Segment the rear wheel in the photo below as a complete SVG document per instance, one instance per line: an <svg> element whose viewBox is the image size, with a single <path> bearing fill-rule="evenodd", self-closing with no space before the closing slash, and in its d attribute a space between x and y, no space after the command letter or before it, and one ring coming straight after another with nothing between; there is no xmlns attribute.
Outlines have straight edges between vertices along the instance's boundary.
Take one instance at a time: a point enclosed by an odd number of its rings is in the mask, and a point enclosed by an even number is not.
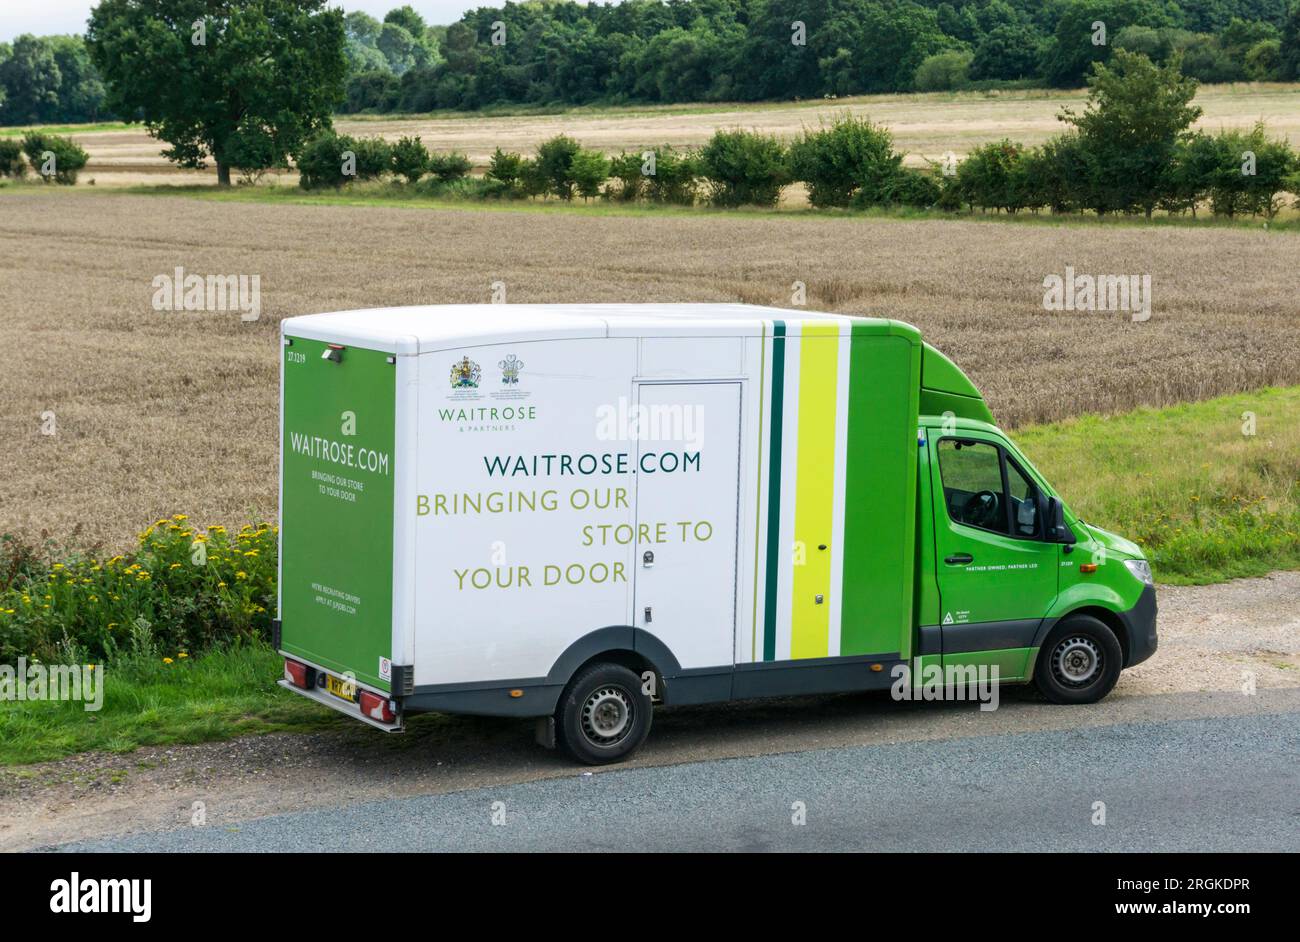
<svg viewBox="0 0 1300 942"><path fill-rule="evenodd" d="M1075 615L1068 617L1054 627L1041 647L1035 668L1035 686L1051 702L1066 704L1094 703L1105 697L1116 684L1122 667L1122 649L1115 635L1107 625L1092 616Z"/></svg>
<svg viewBox="0 0 1300 942"><path fill-rule="evenodd" d="M620 761L638 748L649 733L652 717L652 698L642 690L642 678L624 666L610 663L596 663L582 670L566 687L556 711L556 728L558 744L572 757L586 764L597 765Z"/></svg>

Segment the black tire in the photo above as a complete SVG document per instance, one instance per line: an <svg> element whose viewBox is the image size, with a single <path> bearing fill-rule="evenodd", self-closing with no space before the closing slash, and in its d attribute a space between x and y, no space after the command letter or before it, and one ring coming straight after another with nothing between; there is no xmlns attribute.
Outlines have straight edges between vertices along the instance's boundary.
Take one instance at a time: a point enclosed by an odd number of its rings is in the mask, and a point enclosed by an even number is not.
<svg viewBox="0 0 1300 942"><path fill-rule="evenodd" d="M1040 650L1035 667L1034 682L1037 689L1049 701L1060 704L1094 703L1102 699L1113 689L1121 672L1123 655L1118 639L1109 627L1094 617L1080 614L1066 617L1050 631Z"/></svg>
<svg viewBox="0 0 1300 942"><path fill-rule="evenodd" d="M557 744L574 759L589 765L601 765L619 761L629 756L643 743L651 728L653 706L651 697L643 692L643 679L628 668L616 664L601 662L585 667L568 684L556 709L556 728Z"/></svg>

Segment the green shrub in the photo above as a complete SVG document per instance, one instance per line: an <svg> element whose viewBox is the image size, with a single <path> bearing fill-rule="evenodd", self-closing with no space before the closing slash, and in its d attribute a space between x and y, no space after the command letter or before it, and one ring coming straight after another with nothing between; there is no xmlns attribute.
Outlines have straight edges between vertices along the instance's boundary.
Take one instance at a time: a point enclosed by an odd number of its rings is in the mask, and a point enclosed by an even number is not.
<svg viewBox="0 0 1300 942"><path fill-rule="evenodd" d="M1005 139L999 142L984 145L971 152L959 166L957 174L959 186L969 204L988 209L999 209L1011 214L1030 206L1031 189L1022 145Z"/></svg>
<svg viewBox="0 0 1300 942"><path fill-rule="evenodd" d="M521 178L524 159L519 153L504 152L497 146L489 160L489 165L485 175L486 179L495 183L501 195L519 195L521 188Z"/></svg>
<svg viewBox="0 0 1300 942"><path fill-rule="evenodd" d="M536 159L523 159L519 167L519 185L520 191L525 197L545 196L549 190L551 183L540 161Z"/></svg>
<svg viewBox="0 0 1300 942"><path fill-rule="evenodd" d="M576 188L576 181L573 171L573 161L582 149L576 140L561 134L544 141L538 148L536 159L536 172L545 183L545 192L549 192L566 201L573 199Z"/></svg>
<svg viewBox="0 0 1300 942"><path fill-rule="evenodd" d="M657 203L688 206L694 204L697 198L697 178L701 175L697 155L677 151L670 145L664 145L647 152L653 155L648 167L653 171L642 176L645 197L651 201Z"/></svg>
<svg viewBox="0 0 1300 942"><path fill-rule="evenodd" d="M353 181L377 179L392 168L392 153L390 145L380 137L356 139L346 135L339 135L332 130L323 132L307 143L297 161L301 188L310 189L329 187L338 188Z"/></svg>
<svg viewBox="0 0 1300 942"><path fill-rule="evenodd" d="M1201 182L1208 192L1211 208L1215 214L1231 218L1240 214L1262 215L1270 219L1281 209L1280 196L1290 185L1290 178L1300 167L1300 160L1285 141L1270 140L1261 121L1250 132L1222 131L1212 137L1201 135L1187 146L1200 159L1194 169L1204 174Z"/></svg>
<svg viewBox="0 0 1300 942"><path fill-rule="evenodd" d="M743 205L776 206L782 189L791 180L786 147L775 137L745 130L720 131L716 132L698 153L699 171L709 182L711 202L722 207Z"/></svg>
<svg viewBox="0 0 1300 942"><path fill-rule="evenodd" d="M345 151L349 149L355 154L355 179L363 181L377 179L390 169L392 162L390 145L381 137L372 137L359 139L343 138L350 147L345 147Z"/></svg>
<svg viewBox="0 0 1300 942"><path fill-rule="evenodd" d="M405 178L408 183L414 184L429 170L430 155L419 137L403 136L391 147L391 170L394 175Z"/></svg>
<svg viewBox="0 0 1300 942"><path fill-rule="evenodd" d="M602 153L583 149L574 157L571 167L577 193L586 200L600 195L602 185L609 177L610 160Z"/></svg>
<svg viewBox="0 0 1300 942"><path fill-rule="evenodd" d="M1088 158L1077 134L1069 133L1049 139L1038 147L1022 153L1027 204L1034 206L1047 206L1055 213L1075 212L1085 206L1089 176ZM968 194L962 193L963 200L969 203Z"/></svg>
<svg viewBox="0 0 1300 942"><path fill-rule="evenodd" d="M88 154L69 138L32 131L24 137L21 146L33 168L46 183L54 182L64 185L76 184L78 173L88 162Z"/></svg>
<svg viewBox="0 0 1300 942"><path fill-rule="evenodd" d="M415 192L426 197L447 200L478 200L501 197L503 194L498 183L483 177L474 177L470 176L442 179L436 176L428 176L415 185Z"/></svg>
<svg viewBox="0 0 1300 942"><path fill-rule="evenodd" d="M1173 213L1181 213L1190 210L1194 218L1200 204L1207 199L1219 161L1219 147L1214 138L1198 131L1177 145L1164 175L1161 198L1158 205L1161 209Z"/></svg>
<svg viewBox="0 0 1300 942"><path fill-rule="evenodd" d="M472 163L466 155L456 152L444 154L432 154L429 159L429 171L439 180L445 183L466 177L472 168Z"/></svg>
<svg viewBox="0 0 1300 942"><path fill-rule="evenodd" d="M20 142L12 139L0 139L0 177L21 178L26 174L27 166Z"/></svg>
<svg viewBox="0 0 1300 942"><path fill-rule="evenodd" d="M344 152L351 149L351 139L327 130L308 141L297 159L300 187L308 190L329 187L339 188L350 180L343 172Z"/></svg>
<svg viewBox="0 0 1300 942"><path fill-rule="evenodd" d="M966 204L957 177L955 173L944 173L937 177L940 191L938 199L934 202L935 208L949 212L959 212Z"/></svg>
<svg viewBox="0 0 1300 942"><path fill-rule="evenodd" d="M0 544L0 663L13 663L19 656L66 662L111 660L119 653L138 649L145 641L163 651L193 653L230 640L269 635L270 609L274 608L278 529L267 525L247 526L233 536L217 525L201 531L191 526L183 514L159 521L140 534L137 551L104 560L90 554L42 552L7 535Z"/></svg>
<svg viewBox="0 0 1300 942"><path fill-rule="evenodd" d="M619 181L619 189L611 191L608 187L605 193L612 198L622 201L634 201L640 198L646 189L646 178L642 171L644 161L641 154L624 152L610 159L609 177Z"/></svg>
<svg viewBox="0 0 1300 942"><path fill-rule="evenodd" d="M902 164L902 155L894 152L892 136L888 130L865 119L845 115L836 119L832 125L815 131L806 130L791 147L790 162L794 178L807 184L810 201L814 207L843 207L848 205L860 191L866 191L862 202L871 203L879 202L886 186L898 173Z"/></svg>
<svg viewBox="0 0 1300 942"><path fill-rule="evenodd" d="M948 50L927 57L918 65L914 74L913 84L917 91L946 91L964 88L969 83L969 74L973 53L962 50Z"/></svg>
<svg viewBox="0 0 1300 942"><path fill-rule="evenodd" d="M903 206L917 208L931 208L937 206L943 195L942 185L933 173L908 168L903 169L884 185L880 200L884 205Z"/></svg>

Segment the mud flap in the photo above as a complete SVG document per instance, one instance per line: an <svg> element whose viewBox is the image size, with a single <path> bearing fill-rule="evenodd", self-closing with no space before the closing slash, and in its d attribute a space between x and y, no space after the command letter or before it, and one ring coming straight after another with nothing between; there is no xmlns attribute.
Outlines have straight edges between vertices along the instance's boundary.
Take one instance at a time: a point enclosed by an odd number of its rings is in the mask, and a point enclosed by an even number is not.
<svg viewBox="0 0 1300 942"><path fill-rule="evenodd" d="M556 732L554 716L537 717L535 729L535 739L538 744L548 749L556 749Z"/></svg>

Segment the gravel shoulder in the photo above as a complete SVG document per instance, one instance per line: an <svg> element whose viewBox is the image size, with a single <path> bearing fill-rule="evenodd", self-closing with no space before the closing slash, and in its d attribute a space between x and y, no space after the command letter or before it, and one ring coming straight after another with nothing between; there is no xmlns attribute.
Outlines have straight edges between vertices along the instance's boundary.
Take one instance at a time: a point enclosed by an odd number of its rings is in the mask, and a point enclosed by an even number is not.
<svg viewBox="0 0 1300 942"><path fill-rule="evenodd" d="M416 722L405 736L382 736L360 726L343 732L269 735L201 745L143 749L126 755L86 754L51 763L0 770L0 850L18 850L134 833L189 827L199 806L209 827L238 829L243 822L280 813L571 777L582 773L560 756L533 745L529 722L467 717L448 722ZM1162 587L1159 591L1161 648L1150 661L1124 673L1115 692L1100 705L1060 708L1006 690L999 709L987 713L962 703L897 704L878 694L801 698L659 711L648 745L623 770L735 758L881 745L1220 717L1274 717L1280 722L1300 708L1300 572L1201 587Z"/></svg>

